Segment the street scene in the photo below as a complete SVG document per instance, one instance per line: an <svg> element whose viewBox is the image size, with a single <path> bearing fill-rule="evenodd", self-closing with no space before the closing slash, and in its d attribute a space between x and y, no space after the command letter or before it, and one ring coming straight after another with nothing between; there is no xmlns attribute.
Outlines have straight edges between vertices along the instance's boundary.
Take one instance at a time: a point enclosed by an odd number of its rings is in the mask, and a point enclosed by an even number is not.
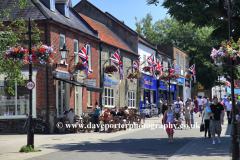
<svg viewBox="0 0 240 160"><path fill-rule="evenodd" d="M217 1L211 0L205 1L197 0L190 3L184 0L138 0L124 1L102 0L2 0L0 4L0 144L0 159L82 159L159 159L174 160L191 159L195 160L206 159L238 160L240 156L239 144L240 136L240 55L239 18L238 10L240 3L236 1Z"/></svg>

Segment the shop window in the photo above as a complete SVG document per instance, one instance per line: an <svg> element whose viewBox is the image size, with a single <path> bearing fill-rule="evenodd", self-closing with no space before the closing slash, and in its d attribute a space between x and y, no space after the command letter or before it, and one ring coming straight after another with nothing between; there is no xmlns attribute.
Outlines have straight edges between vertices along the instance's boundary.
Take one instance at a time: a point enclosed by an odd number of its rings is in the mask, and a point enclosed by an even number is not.
<svg viewBox="0 0 240 160"><path fill-rule="evenodd" d="M29 91L26 87L25 85L19 85L12 88L14 90L15 94L15 95L8 93L8 89L9 87L7 82L3 80L0 80L0 116L13 116L22 115L26 115L28 114L29 104ZM28 83L27 82L26 80L24 84Z"/></svg>
<svg viewBox="0 0 240 160"><path fill-rule="evenodd" d="M132 91L128 91L128 107L132 107L135 108L136 106L136 92Z"/></svg>
<svg viewBox="0 0 240 160"><path fill-rule="evenodd" d="M87 101L88 107L92 107L92 92L88 91L87 94Z"/></svg>
<svg viewBox="0 0 240 160"><path fill-rule="evenodd" d="M105 87L105 106L108 107L115 107L115 99L114 101L115 97L115 90L113 88L109 88Z"/></svg>
<svg viewBox="0 0 240 160"><path fill-rule="evenodd" d="M74 49L75 63L77 64L79 60L78 51L78 40L74 39Z"/></svg>

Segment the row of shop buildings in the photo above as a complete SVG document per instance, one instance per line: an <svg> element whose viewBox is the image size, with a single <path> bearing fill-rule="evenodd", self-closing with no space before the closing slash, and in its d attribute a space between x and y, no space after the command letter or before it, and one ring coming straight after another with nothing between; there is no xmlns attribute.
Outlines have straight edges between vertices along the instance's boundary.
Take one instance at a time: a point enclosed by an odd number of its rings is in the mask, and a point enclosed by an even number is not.
<svg viewBox="0 0 240 160"><path fill-rule="evenodd" d="M46 66L41 64L35 64L33 70L33 81L36 87L33 90L33 118L36 118L38 114L44 116L48 115L51 126L51 132L53 134L56 122L62 118L64 111L73 107L77 115L84 115L93 113L96 101L104 111L108 107L116 107L120 108L127 106L141 113L141 108L146 102L146 97L148 97L149 102L155 104L159 96L171 102L179 96L183 97L184 101L191 96L191 81L185 78L189 65L188 54L175 46L169 45L156 46L148 41L108 12L103 12L86 0L82 0L73 8L70 0L32 0L33 6L31 5L23 9L14 8L13 6L16 0L3 1L5 4L0 7L10 8L10 18L13 20L18 18L22 18L27 21L30 18L34 20L38 27L43 33L40 34L42 43L53 46L55 53L53 58L54 64L50 66ZM7 90L7 82L4 82L4 75L0 75L0 92L2 96L0 98L0 132L16 132L16 126L20 120L27 118L26 114L29 112L29 92L25 86L15 86L15 95L11 95ZM130 80L126 78L129 74L134 72L133 64L140 56L140 70L147 65L146 59L154 53L156 61L163 57L163 63L164 71L166 71L169 64L175 63L175 71L181 75L178 81L167 85L156 77L148 73L142 72L143 76L141 80ZM88 50L90 75L86 77L85 71L78 72L76 77L73 73L73 65L81 61L77 53L87 44ZM104 68L107 65L114 65L110 58L119 48L120 52L124 77L121 81L118 71L114 75L104 74ZM65 46L69 51L65 60L60 51ZM28 77L28 67L22 69L23 76L27 83ZM168 95L168 87L170 87L170 98ZM3 20L6 23L10 22L7 18Z"/></svg>

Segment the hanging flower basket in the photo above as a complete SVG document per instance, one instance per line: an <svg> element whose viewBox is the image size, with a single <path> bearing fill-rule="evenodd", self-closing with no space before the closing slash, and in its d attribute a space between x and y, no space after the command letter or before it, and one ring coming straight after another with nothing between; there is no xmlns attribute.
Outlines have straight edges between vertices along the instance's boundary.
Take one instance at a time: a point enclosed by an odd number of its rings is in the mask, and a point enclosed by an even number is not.
<svg viewBox="0 0 240 160"><path fill-rule="evenodd" d="M32 60L32 62L37 62L38 60L41 64L45 64L49 63L52 64L53 62L52 57L53 59L53 46L48 46L45 44L41 45L34 45L34 47L32 49L32 55L30 55L30 60Z"/></svg>
<svg viewBox="0 0 240 160"><path fill-rule="evenodd" d="M188 73L186 76L187 79L192 79L192 74Z"/></svg>
<svg viewBox="0 0 240 160"><path fill-rule="evenodd" d="M239 51L240 45L240 38L237 43L232 40L228 41L223 41L221 44L221 46L218 51L214 48L213 48L210 56L211 56L214 61L215 65L216 65L220 66L224 64L227 65L239 65L240 61L240 49Z"/></svg>
<svg viewBox="0 0 240 160"><path fill-rule="evenodd" d="M119 70L114 66L113 65L111 66L109 65L105 67L104 72L104 73L109 74L113 74L113 72L117 72Z"/></svg>
<svg viewBox="0 0 240 160"><path fill-rule="evenodd" d="M82 71L86 69L85 65L83 63L79 62L75 65L74 69L75 67L75 70L79 70Z"/></svg>
<svg viewBox="0 0 240 160"><path fill-rule="evenodd" d="M160 71L158 70L156 70L155 73L156 76L160 75Z"/></svg>
<svg viewBox="0 0 240 160"><path fill-rule="evenodd" d="M151 67L150 66L146 66L141 69L145 72L147 72L151 73Z"/></svg>
<svg viewBox="0 0 240 160"><path fill-rule="evenodd" d="M133 80L131 79L139 79L139 77L137 73L135 72L130 74L127 76L127 79Z"/></svg>
<svg viewBox="0 0 240 160"><path fill-rule="evenodd" d="M169 80L169 77L167 73L163 73L159 78L159 80L161 80L165 81Z"/></svg>
<svg viewBox="0 0 240 160"><path fill-rule="evenodd" d="M171 79L178 79L179 77L180 76L176 73L171 75L170 74Z"/></svg>
<svg viewBox="0 0 240 160"><path fill-rule="evenodd" d="M18 46L20 47L14 48L16 47L13 47L6 51L5 55L4 53L5 59L13 59L13 61L20 61L20 63L24 62L28 62L24 60L28 53L28 49L27 49L24 47Z"/></svg>

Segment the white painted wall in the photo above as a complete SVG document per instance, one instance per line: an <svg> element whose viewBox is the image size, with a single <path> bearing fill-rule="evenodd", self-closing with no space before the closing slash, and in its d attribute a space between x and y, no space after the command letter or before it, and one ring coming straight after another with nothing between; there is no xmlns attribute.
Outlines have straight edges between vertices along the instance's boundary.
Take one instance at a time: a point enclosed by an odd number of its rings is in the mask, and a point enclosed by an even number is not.
<svg viewBox="0 0 240 160"><path fill-rule="evenodd" d="M141 72L143 70L141 69L145 66L141 63L143 63L144 55L146 56L146 60L151 54L155 53L155 58L154 56L155 62L157 62L156 57L156 51L152 49L141 43L138 43L138 54L139 54L141 58L140 60L140 64L142 64L140 67ZM146 66L148 66L147 62L146 61ZM147 73L145 74L149 75L151 74Z"/></svg>

